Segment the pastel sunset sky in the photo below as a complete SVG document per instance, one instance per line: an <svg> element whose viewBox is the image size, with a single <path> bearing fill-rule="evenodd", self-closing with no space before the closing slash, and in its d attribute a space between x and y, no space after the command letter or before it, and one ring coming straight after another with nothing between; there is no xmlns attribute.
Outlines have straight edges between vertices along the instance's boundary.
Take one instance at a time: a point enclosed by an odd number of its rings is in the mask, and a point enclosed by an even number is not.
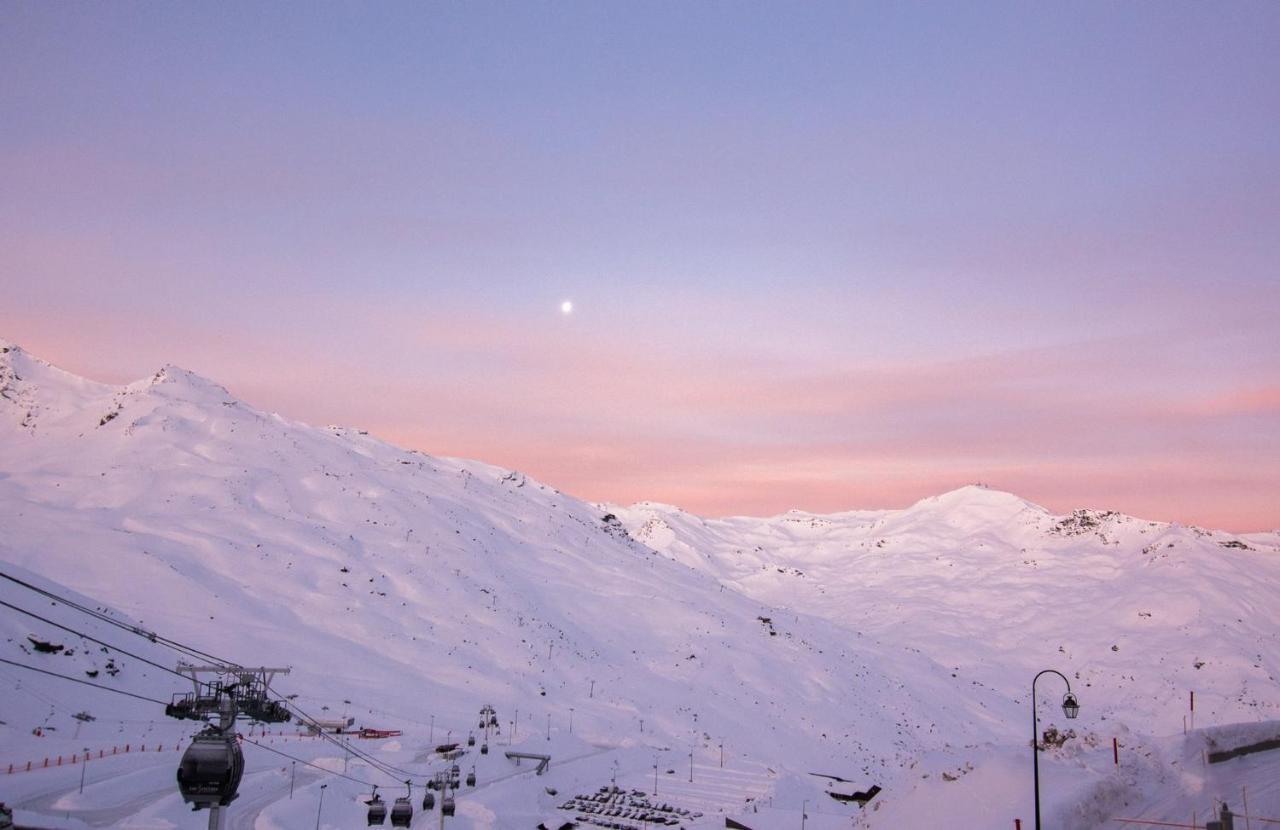
<svg viewBox="0 0 1280 830"><path fill-rule="evenodd" d="M412 448L514 467L588 500L669 502L705 515L899 506L977 480L1062 511L1085 506L1242 531L1280 528L1280 4L1274 2L977 3L531 2L508 3L0 3L0 335L65 368L109 383L134 380L172 362L213 378L253 405L312 423L348 423Z"/></svg>

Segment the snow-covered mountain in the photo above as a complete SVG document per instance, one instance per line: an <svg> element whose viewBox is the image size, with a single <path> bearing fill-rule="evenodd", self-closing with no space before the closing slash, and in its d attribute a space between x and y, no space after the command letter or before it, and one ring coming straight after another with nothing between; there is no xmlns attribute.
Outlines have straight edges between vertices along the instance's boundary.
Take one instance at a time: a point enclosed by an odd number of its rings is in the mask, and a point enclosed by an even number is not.
<svg viewBox="0 0 1280 830"><path fill-rule="evenodd" d="M1011 759L1025 753L1027 684L1038 668L1056 667L1074 678L1096 741L1112 733L1167 734L1180 729L1186 693L1195 688L1204 717L1220 722L1277 718L1280 649L1272 611L1280 580L1280 536L1239 537L1091 511L1059 517L1006 493L969 487L896 511L706 520L651 502L627 508L588 504L514 471L396 448L353 428L313 427L256 410L210 381L173 366L121 388L77 378L0 341L0 561L100 602L171 638L250 664L291 665L294 672L279 685L311 708L344 708L426 745L426 730L462 732L484 702L518 722L516 738L570 753L609 752L614 774L641 780L692 750L701 769L723 744L744 777L704 803L733 812L749 803L824 798L815 770L882 785L875 811L823 800L829 814L900 823L966 793L975 817L1025 816L1030 795ZM34 694L5 696L0 737L16 747L35 721L55 725L48 702L75 698L54 679L21 677L8 668L0 676ZM546 811L539 789L477 796L468 818L477 826L533 826ZM25 638L57 633L21 615L0 614L3 657L92 671L104 657L32 654ZM124 672L99 679L164 699L182 685L117 658ZM1096 759L1068 745L1060 762L1079 768L1079 787L1055 802L1065 811L1097 789ZM609 782L608 765L563 771L573 781ZM31 598L4 586L0 598L18 605Z"/></svg>
<svg viewBox="0 0 1280 830"><path fill-rule="evenodd" d="M1104 714L1160 730L1180 729L1190 690L1198 691L1200 712L1219 720L1279 718L1276 597L1280 597L1280 537L1276 533L1241 535L1141 520L1111 511L1081 509L1061 517L1011 494L975 485L924 500L905 509L817 515L796 511L770 518L702 519L669 506L649 503L613 509L634 538L760 602L820 617L883 641L919 650L948 665L959 676L1019 700L1027 692L1026 679L1047 665L1069 670L1081 680L1081 694Z"/></svg>

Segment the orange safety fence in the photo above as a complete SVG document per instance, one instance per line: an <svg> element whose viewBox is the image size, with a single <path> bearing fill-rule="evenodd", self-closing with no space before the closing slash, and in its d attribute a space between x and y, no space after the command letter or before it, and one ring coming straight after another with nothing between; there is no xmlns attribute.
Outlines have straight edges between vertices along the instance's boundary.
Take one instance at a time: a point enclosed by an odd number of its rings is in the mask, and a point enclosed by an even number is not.
<svg viewBox="0 0 1280 830"><path fill-rule="evenodd" d="M68 758L61 755L51 757L47 756L40 762L30 760L23 762L8 762L5 774L9 775L26 772L87 762L95 759L94 752L90 752L73 754ZM150 751L144 743L135 750L130 742L122 746L112 746L109 753L104 749L97 750L96 759L103 759L118 755L138 753L167 751L167 744L153 744ZM268 733L257 733L261 735L279 735L283 739L316 737L312 735L300 734ZM174 744L171 751L181 751L181 744Z"/></svg>

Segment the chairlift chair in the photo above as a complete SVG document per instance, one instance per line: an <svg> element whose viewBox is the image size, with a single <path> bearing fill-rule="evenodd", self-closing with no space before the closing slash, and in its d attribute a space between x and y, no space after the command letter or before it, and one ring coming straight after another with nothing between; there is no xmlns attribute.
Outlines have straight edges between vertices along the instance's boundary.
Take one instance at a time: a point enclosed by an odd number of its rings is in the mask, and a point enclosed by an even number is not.
<svg viewBox="0 0 1280 830"><path fill-rule="evenodd" d="M185 801L192 804L192 810L229 805L238 795L237 790L243 774L244 766L243 754L234 734L224 733L218 728L212 726L195 736L183 756L176 774L178 786Z"/></svg>

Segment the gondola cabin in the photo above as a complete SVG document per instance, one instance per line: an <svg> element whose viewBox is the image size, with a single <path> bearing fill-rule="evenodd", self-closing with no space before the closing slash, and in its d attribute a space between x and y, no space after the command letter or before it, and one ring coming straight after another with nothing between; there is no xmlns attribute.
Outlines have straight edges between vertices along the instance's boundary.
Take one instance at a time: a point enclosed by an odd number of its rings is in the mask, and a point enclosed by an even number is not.
<svg viewBox="0 0 1280 830"><path fill-rule="evenodd" d="M237 790L243 774L244 766L243 754L234 735L225 734L214 727L195 736L183 756L176 774L179 788L184 800L192 805L193 810L229 805L238 795Z"/></svg>
<svg viewBox="0 0 1280 830"><path fill-rule="evenodd" d="M387 815L387 809L385 804L380 797L375 794L373 798L369 803L369 809L367 819L368 826L383 825Z"/></svg>
<svg viewBox="0 0 1280 830"><path fill-rule="evenodd" d="M396 799L391 811L391 825L394 827L409 827L411 823L413 814L413 809L409 798L405 797L400 797Z"/></svg>

